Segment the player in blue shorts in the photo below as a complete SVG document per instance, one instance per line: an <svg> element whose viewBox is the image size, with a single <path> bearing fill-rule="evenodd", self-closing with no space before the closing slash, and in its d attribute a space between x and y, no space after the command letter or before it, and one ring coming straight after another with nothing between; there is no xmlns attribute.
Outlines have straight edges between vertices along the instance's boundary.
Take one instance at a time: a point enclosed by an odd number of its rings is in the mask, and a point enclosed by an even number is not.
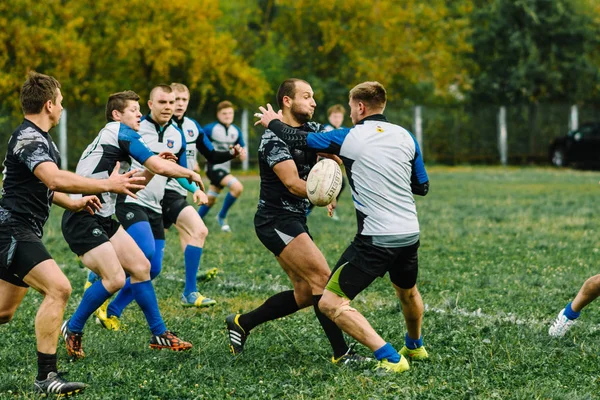
<svg viewBox="0 0 600 400"><path fill-rule="evenodd" d="M260 123L267 127L292 148L317 151L339 155L346 168L356 210L358 231L352 242L343 254L334 269L319 303L319 308L344 331L372 350L378 362L378 368L398 373L409 370L407 359L420 360L428 358L422 335L423 302L416 285L418 270L418 254L420 231L413 194L426 195L429 189L429 182L417 142L407 130L389 122L383 114L386 103L386 90L377 82L364 82L350 90L349 101L353 129L342 128L325 133L316 133L291 127L283 123L280 116L268 104L268 109L260 108L263 114ZM401 303L407 330L405 345L399 352L377 334L363 315L350 305L351 301L378 277L382 277L389 272L390 279Z"/></svg>
<svg viewBox="0 0 600 400"><path fill-rule="evenodd" d="M97 277L85 291L82 299L74 314L61 326L68 354L75 359L84 357L82 342L84 325L92 313L126 284L126 272L129 291L144 313L151 332L150 347L157 349L165 348L177 351L191 349L191 344L182 340L167 329L162 318L152 283L149 260L132 238L113 217L115 213L116 196L109 193L99 193L103 205L102 210L93 216L80 212L67 211L63 214L62 227L63 234L70 248L93 273L89 274ZM97 137L86 149L79 160L76 171L78 175L96 179L105 177L115 164L121 161L124 169L135 163L134 168L146 168L142 175L147 178L149 186L169 176L201 183L201 177L188 169L157 156L147 145L139 133L141 115L138 96L133 90L113 94L109 97L106 107L107 124L100 131ZM102 322L108 324L107 320L101 318Z"/></svg>
<svg viewBox="0 0 600 400"><path fill-rule="evenodd" d="M243 186L239 180L231 174L231 161L221 163L209 161L206 166L206 173L210 181L208 196L208 203L200 207L199 214L203 219L210 209L215 203L218 196L223 188L227 187L229 190L224 200L221 210L217 216L217 220L223 232L231 232L231 228L227 222L227 213L232 206L241 195L243 191ZM233 124L234 116L234 107L232 103L228 101L221 101L217 107L217 121L204 126L204 131L217 151L227 151L231 148L237 145L245 148L245 144L241 131L237 126ZM246 154L240 155L240 160L245 160Z"/></svg>
<svg viewBox="0 0 600 400"><path fill-rule="evenodd" d="M202 296L197 290L197 275L208 230L196 210L187 201L187 190L180 185L176 180L170 179L167 183L162 205L163 222L166 229L174 225L178 231L185 262L185 285L181 300L184 306L206 307L215 304L215 300ZM225 162L237 157L245 157L245 151L238 143L231 149L224 151L216 151L212 144L198 123L193 119L185 115L190 99L189 89L181 83L172 83L171 86L175 94L174 124L183 132L186 140L186 148L187 168L196 169L198 153L202 154L209 162L218 163ZM208 274L216 274L216 268L209 270Z"/></svg>

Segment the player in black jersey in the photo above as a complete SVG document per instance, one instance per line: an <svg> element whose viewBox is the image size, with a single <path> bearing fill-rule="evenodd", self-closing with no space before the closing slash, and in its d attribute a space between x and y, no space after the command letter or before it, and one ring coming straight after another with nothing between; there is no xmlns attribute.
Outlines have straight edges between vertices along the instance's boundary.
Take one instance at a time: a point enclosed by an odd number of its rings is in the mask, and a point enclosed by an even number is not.
<svg viewBox="0 0 600 400"><path fill-rule="evenodd" d="M311 168L316 162L317 153L291 149L270 130L266 130L259 145L259 162L261 182L258 209L254 220L256 232L260 240L273 254L292 282L294 290L284 291L273 296L258 308L248 313L227 316L226 322L229 333L231 352L236 355L243 351L244 343L251 329L262 323L288 315L308 306L313 306L318 319L333 347L333 363L345 363L349 361L360 361L364 359L350 351L339 328L318 310L318 304L330 274L328 264L321 252L313 242L306 225L306 213L309 205L306 189L306 179ZM323 131L323 126L314 122L309 122L316 106L311 86L305 81L297 79L288 79L282 83L278 91L277 98L285 122L290 125L314 132Z"/></svg>
<svg viewBox="0 0 600 400"><path fill-rule="evenodd" d="M2 196L0 200L0 324L9 322L30 286L43 295L44 299L39 307L35 322L37 345L38 373L34 388L38 393L64 395L78 393L86 387L84 383L66 381L58 374L56 362L56 351L59 333L65 307L71 292L71 284L42 243L43 227L49 216L50 208L53 203L72 211L86 210L93 213L101 208L99 199L95 196L85 196L75 200L61 192L90 194L108 192L129 194L143 187L144 177L133 178L134 170L119 176L117 163L114 172L106 179L100 180L84 178L70 172L59 170L60 155L48 131L58 124L63 107L59 81L47 75L31 72L21 90L20 98L25 120L11 135L4 164L5 169Z"/></svg>

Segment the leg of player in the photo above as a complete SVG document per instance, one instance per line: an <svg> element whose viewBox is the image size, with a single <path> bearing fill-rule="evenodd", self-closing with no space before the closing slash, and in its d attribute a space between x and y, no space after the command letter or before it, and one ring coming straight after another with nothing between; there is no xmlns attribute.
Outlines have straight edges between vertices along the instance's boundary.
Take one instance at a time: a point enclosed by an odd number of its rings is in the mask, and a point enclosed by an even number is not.
<svg viewBox="0 0 600 400"><path fill-rule="evenodd" d="M198 209L198 213L200 217L204 219L206 215L214 205L221 191L221 188L218 187L211 184L207 193L208 203L203 205Z"/></svg>
<svg viewBox="0 0 600 400"><path fill-rule="evenodd" d="M27 293L28 289L27 287L19 286L8 282L0 278L0 324L5 324L11 321L18 307Z"/></svg>
<svg viewBox="0 0 600 400"><path fill-rule="evenodd" d="M88 386L82 383L65 381L58 373L56 355L58 339L65 308L71 293L71 284L53 259L48 259L38 264L24 277L23 281L43 295L44 298L38 310L35 321L35 327L38 357L38 373L35 383L35 390L40 393L73 394L83 391Z"/></svg>
<svg viewBox="0 0 600 400"><path fill-rule="evenodd" d="M224 200L223 205L218 215L218 221L222 231L227 232L231 231L230 227L226 220L228 211L231 207L241 195L243 192L243 186L241 182L236 178L232 174L226 175L220 183L222 187L228 187L229 191L226 196Z"/></svg>
<svg viewBox="0 0 600 400"><path fill-rule="evenodd" d="M148 271L147 261L142 256L142 251L132 251L132 249L137 247L133 239L122 229L121 229L110 239L113 245L123 267L130 275L130 289L133 297L140 307L144 314L152 334L150 341L150 348L155 349L168 349L176 351L188 350L192 348L192 344L181 339L167 329L160 312L157 299L151 279L152 273Z"/></svg>
<svg viewBox="0 0 600 400"><path fill-rule="evenodd" d="M84 293L82 299L73 315L63 325L61 330L65 340L68 355L76 359L84 357L84 352L82 348L82 337L85 324L91 315L114 293L123 287L125 280L125 274L114 249L110 242L105 242L82 255L80 261L102 279L97 279Z"/></svg>
<svg viewBox="0 0 600 400"><path fill-rule="evenodd" d="M393 284L397 295L401 303L407 330L405 337L405 345L400 351L401 354L411 360L424 360L428 358L428 354L423 344L423 338L421 330L424 310L424 305L416 284L413 287L406 289Z"/></svg>
<svg viewBox="0 0 600 400"><path fill-rule="evenodd" d="M181 300L183 305L187 306L206 307L216 304L215 300L203 296L198 292L197 285L197 275L203 251L204 243L208 234L208 230L203 221L192 206L187 206L179 213L175 225L179 233L184 253L185 267L185 285Z"/></svg>
<svg viewBox="0 0 600 400"><path fill-rule="evenodd" d="M555 337L563 337L569 329L575 324L576 320L580 315L583 308L600 296L600 275L596 275L587 279L582 286L574 300L566 305L564 309L561 310L549 329L549 335Z"/></svg>

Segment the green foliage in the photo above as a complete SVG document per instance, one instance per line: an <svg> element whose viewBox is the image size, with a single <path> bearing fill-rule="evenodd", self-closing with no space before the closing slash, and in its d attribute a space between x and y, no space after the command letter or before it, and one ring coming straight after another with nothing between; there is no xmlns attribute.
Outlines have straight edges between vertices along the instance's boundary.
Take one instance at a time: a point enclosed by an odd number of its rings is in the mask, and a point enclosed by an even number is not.
<svg viewBox="0 0 600 400"><path fill-rule="evenodd" d="M199 310L179 307L184 278L182 253L175 230L168 231L163 272L154 282L166 325L194 344L190 353L154 352L148 349L149 332L140 309L133 303L124 313L125 332L107 332L89 320L82 340L88 358L69 364L61 338L58 345L59 368L69 371L68 379L81 379L91 385L84 399L436 399L595 399L600 388L597 369L600 351L598 324L600 312L596 302L587 307L572 331L563 340L551 340L546 333L550 322L589 276L597 273L599 221L596 217L600 173L534 168L462 168L430 168L431 192L424 198L416 198L422 232L418 284L426 305L423 336L432 360L424 363L411 362L411 370L399 376L380 375L369 369L338 368L330 363L330 348L310 309L254 329L248 340L245 354L235 361L229 357L223 320L229 313L249 310L261 304L268 296L291 287L287 275L255 236L252 220L258 194L258 177L242 177L246 191L229 213L233 235L221 234L214 218L219 202L207 217L209 231L200 269L218 267L223 273L214 280L199 286L201 292L218 300L213 309ZM0 399L33 398L31 387L36 372L33 322L42 297L31 290L10 323L0 328ZM387 278L379 279L353 302L388 342L401 347L405 330L399 305ZM316 208L307 221L313 237L332 267L355 234L355 216L349 192L344 192L340 204L340 223L328 219L324 209ZM81 298L85 276L59 232L62 212L54 208L45 230L44 242L73 284L73 292L65 314L70 317ZM369 355L368 349L358 345L359 353Z"/></svg>

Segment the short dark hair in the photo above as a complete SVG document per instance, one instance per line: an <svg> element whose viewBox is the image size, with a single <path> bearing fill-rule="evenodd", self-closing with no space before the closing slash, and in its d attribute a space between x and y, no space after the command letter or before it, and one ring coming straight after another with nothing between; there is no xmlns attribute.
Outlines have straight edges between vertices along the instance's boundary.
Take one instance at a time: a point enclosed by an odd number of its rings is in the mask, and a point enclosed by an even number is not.
<svg viewBox="0 0 600 400"><path fill-rule="evenodd" d="M223 101L221 101L217 106L217 113L223 109L230 108L234 108L234 104L227 100Z"/></svg>
<svg viewBox="0 0 600 400"><path fill-rule="evenodd" d="M114 121L112 114L113 111L116 110L123 113L127 105L127 101L139 101L140 97L134 91L128 90L126 91L120 92L112 94L109 97L106 106L106 118L108 123Z"/></svg>
<svg viewBox="0 0 600 400"><path fill-rule="evenodd" d="M333 113L340 113L344 115L346 114L346 111L344 107L340 104L335 104L328 108L327 112L327 116L329 116Z"/></svg>
<svg viewBox="0 0 600 400"><path fill-rule="evenodd" d="M173 92L173 88L169 85L165 84L158 84L160 85L156 85L151 91L149 97L149 99L152 99L154 94L157 90L161 90L166 93L171 93Z"/></svg>
<svg viewBox="0 0 600 400"><path fill-rule="evenodd" d="M296 82L303 82L309 85L307 81L300 79L295 78L291 78L285 80L280 86L277 93L277 101L279 109L283 109L283 98L286 96L294 99L296 92Z"/></svg>
<svg viewBox="0 0 600 400"><path fill-rule="evenodd" d="M55 103L58 95L58 91L61 87L60 83L53 77L32 71L28 75L28 76L21 89L20 96L20 100L23 112L25 115L30 114L39 114L42 110L45 103L50 100Z"/></svg>
<svg viewBox="0 0 600 400"><path fill-rule="evenodd" d="M378 82L373 81L369 82L364 82L357 85L350 91L349 96L351 102L352 100L361 102L371 109L376 109L385 108L386 102L386 89Z"/></svg>

